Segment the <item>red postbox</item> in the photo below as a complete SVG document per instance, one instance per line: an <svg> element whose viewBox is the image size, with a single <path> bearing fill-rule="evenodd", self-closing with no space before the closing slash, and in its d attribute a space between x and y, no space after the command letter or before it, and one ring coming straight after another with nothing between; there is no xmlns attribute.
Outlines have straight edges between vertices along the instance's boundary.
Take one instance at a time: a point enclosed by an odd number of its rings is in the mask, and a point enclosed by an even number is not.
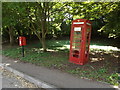
<svg viewBox="0 0 120 90"><path fill-rule="evenodd" d="M26 38L22 36L20 36L19 39L19 46L25 46L26 44Z"/></svg>
<svg viewBox="0 0 120 90"><path fill-rule="evenodd" d="M69 61L73 63L83 65L88 62L89 54L90 39L91 33L91 22L89 20L83 19L75 19L77 20L73 20L71 28L71 32L70 43L70 50Z"/></svg>

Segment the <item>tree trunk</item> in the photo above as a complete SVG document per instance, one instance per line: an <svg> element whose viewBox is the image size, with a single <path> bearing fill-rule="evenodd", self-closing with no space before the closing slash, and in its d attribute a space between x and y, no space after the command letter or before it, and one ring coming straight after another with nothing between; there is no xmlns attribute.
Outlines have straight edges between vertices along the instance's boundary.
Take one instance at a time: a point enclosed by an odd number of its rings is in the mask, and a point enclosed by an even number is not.
<svg viewBox="0 0 120 90"><path fill-rule="evenodd" d="M30 15L29 18L30 18L32 27L31 30L33 30L33 31L39 39L42 45L43 51L46 52L47 51L46 47L46 43L45 40L46 42L45 38L47 33L47 28L48 30L47 26L48 28L46 20L48 16L46 15L49 13L48 10L48 3L44 2L42 3L37 3L38 8L37 6L38 9L35 9L36 11L35 15L38 21L39 22L37 26L39 27L37 31L33 23L32 22L32 18Z"/></svg>
<svg viewBox="0 0 120 90"><path fill-rule="evenodd" d="M46 52L47 51L46 46L45 38L42 38L41 44L42 42L43 51Z"/></svg>
<svg viewBox="0 0 120 90"><path fill-rule="evenodd" d="M9 27L9 32L10 44L11 46L14 45L14 31L12 27Z"/></svg>

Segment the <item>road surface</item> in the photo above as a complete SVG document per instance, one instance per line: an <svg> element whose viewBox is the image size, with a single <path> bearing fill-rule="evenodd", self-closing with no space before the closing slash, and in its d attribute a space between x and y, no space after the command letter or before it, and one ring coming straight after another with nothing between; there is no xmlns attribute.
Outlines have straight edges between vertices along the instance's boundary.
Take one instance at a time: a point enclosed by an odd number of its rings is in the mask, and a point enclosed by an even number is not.
<svg viewBox="0 0 120 90"><path fill-rule="evenodd" d="M14 74L0 67L0 72L2 75L2 77L1 76L0 78L2 78L2 84L2 88L39 88L37 86L24 79L19 76L17 76Z"/></svg>

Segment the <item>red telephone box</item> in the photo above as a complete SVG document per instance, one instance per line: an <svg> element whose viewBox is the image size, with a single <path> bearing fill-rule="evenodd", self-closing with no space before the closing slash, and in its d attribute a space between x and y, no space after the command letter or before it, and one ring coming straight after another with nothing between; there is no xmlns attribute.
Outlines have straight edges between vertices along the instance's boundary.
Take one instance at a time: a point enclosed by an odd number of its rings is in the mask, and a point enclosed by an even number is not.
<svg viewBox="0 0 120 90"><path fill-rule="evenodd" d="M83 64L87 63L89 56L89 49L90 43L91 29L91 22L89 20L83 19L75 19L77 20L73 20L71 28L71 32L70 43L70 50L69 61L76 64L85 65Z"/></svg>
<svg viewBox="0 0 120 90"><path fill-rule="evenodd" d="M25 46L26 44L26 38L22 36L20 36L19 39L19 46Z"/></svg>

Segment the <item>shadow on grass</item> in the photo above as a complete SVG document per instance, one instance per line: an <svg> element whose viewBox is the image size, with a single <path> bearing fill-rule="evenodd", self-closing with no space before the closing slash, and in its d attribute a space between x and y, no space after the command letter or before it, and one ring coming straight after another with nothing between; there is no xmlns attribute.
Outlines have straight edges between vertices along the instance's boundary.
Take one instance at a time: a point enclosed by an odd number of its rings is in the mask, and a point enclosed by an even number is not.
<svg viewBox="0 0 120 90"><path fill-rule="evenodd" d="M108 51L110 52L106 51L108 52L104 51L102 51L98 50L100 51L94 50L90 52L90 59L88 64L93 66L95 69L100 69L98 68L105 67L107 70L108 68L109 73L113 73L118 71L117 70L119 66L118 67L119 60L118 59L120 55L120 52Z"/></svg>

